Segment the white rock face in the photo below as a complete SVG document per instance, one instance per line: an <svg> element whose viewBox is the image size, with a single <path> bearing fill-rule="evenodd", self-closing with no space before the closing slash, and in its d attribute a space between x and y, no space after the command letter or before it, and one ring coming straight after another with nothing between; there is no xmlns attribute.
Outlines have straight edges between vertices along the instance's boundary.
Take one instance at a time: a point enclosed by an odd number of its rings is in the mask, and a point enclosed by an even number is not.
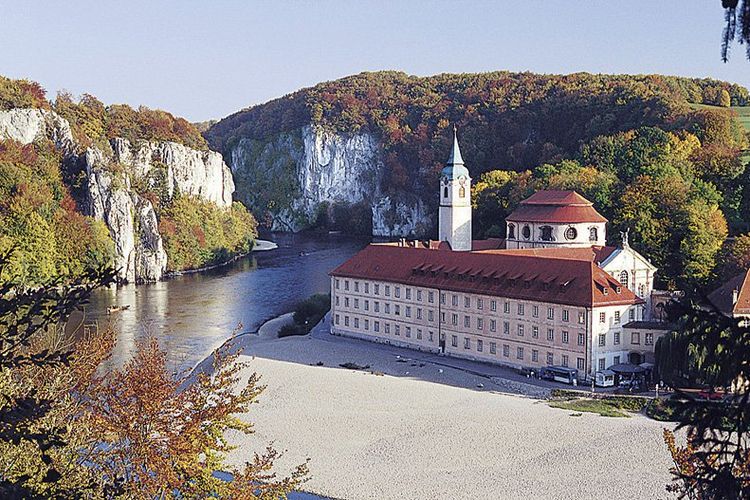
<svg viewBox="0 0 750 500"><path fill-rule="evenodd" d="M87 174L87 214L105 222L115 245L115 267L119 269L118 278L123 282L147 282L161 279L167 267L167 257L158 228L158 220L152 203L131 189L132 182L145 176L153 169L159 167L166 169L168 194L172 195L176 189L182 193L201 197L225 208L231 206L234 186L231 172L218 152L195 150L173 142L153 142L143 141L134 146L124 139L117 138L110 141L112 152L105 152L93 147L87 149L82 158ZM11 139L27 144L41 138L49 138L69 157L77 157L75 145L68 121L51 111L32 109L15 109L0 112L0 139ZM117 163L126 168L110 168Z"/></svg>
<svg viewBox="0 0 750 500"><path fill-rule="evenodd" d="M318 207L321 203L366 203L372 210L372 233L377 236L396 236L423 235L433 223L422 201L405 193L399 200L394 200L382 193L381 187L384 171L381 148L376 138L370 133L343 135L307 125L300 130L280 134L265 144L243 138L231 151L231 168L240 189L238 195L251 207L254 199L245 197L258 183L257 178L283 178L292 175L296 177L296 193L288 200L282 200L273 215L272 229L298 231L313 221Z"/></svg>

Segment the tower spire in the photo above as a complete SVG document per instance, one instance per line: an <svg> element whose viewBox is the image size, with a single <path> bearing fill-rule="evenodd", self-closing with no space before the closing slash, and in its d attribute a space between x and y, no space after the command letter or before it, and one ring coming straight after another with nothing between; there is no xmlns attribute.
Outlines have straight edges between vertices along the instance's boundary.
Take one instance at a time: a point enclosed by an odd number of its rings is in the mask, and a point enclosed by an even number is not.
<svg viewBox="0 0 750 500"><path fill-rule="evenodd" d="M463 165L464 163L462 158L458 141L457 136L457 129L455 123L453 126L453 143L449 158L447 162L448 165Z"/></svg>

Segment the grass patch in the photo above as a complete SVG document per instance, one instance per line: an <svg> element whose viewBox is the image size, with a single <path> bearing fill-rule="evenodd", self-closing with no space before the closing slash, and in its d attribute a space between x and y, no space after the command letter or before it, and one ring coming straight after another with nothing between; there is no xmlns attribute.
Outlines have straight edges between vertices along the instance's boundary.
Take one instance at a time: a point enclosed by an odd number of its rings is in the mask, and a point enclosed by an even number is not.
<svg viewBox="0 0 750 500"><path fill-rule="evenodd" d="M320 321L330 309L330 294L316 294L301 302L295 307L293 318L293 323L283 326L278 333L279 338L296 335L307 335L313 327L320 322Z"/></svg>
<svg viewBox="0 0 750 500"><path fill-rule="evenodd" d="M750 132L750 106L733 106L729 109L731 109L737 113L739 117L739 120L748 132Z"/></svg>
<svg viewBox="0 0 750 500"><path fill-rule="evenodd" d="M575 412L581 412L596 413L602 416L613 417L629 417L631 413L641 412L650 402L649 398L611 395L596 395L593 397L589 397L580 392L556 389L552 391L552 395L549 405L554 408L566 409Z"/></svg>

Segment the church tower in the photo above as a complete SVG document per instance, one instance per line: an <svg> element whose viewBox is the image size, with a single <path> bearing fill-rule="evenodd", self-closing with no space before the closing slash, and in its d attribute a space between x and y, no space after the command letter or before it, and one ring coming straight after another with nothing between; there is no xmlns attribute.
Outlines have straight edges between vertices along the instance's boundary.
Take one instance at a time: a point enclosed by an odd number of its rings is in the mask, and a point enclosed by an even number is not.
<svg viewBox="0 0 750 500"><path fill-rule="evenodd" d="M462 159L457 138L455 125L454 128L454 139L452 149L446 167L441 171L440 190L439 223L439 240L448 242L453 251L471 251L472 247L471 196L471 179Z"/></svg>

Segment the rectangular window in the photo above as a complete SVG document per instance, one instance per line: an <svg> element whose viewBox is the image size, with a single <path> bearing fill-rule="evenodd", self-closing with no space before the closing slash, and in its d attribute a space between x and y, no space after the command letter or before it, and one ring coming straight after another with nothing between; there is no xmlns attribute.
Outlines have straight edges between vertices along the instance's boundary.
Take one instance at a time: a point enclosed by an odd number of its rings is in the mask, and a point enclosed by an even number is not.
<svg viewBox="0 0 750 500"><path fill-rule="evenodd" d="M638 332L633 332L631 335L631 344L639 345L640 343L640 333Z"/></svg>
<svg viewBox="0 0 750 500"><path fill-rule="evenodd" d="M364 326L365 330L369 330L369 321L370 320L366 319L364 321Z"/></svg>
<svg viewBox="0 0 750 500"><path fill-rule="evenodd" d="M548 352L546 356L546 361L547 365L553 365L554 363L554 356L552 352Z"/></svg>
<svg viewBox="0 0 750 500"><path fill-rule="evenodd" d="M380 305L379 301L374 301L374 310L375 312L379 312L380 310Z"/></svg>
<svg viewBox="0 0 750 500"><path fill-rule="evenodd" d="M429 341L432 342L433 342L433 338L434 332L430 331L429 332Z"/></svg>
<svg viewBox="0 0 750 500"><path fill-rule="evenodd" d="M615 345L619 345L621 340L621 336L620 332L614 332L613 339L613 344Z"/></svg>
<svg viewBox="0 0 750 500"><path fill-rule="evenodd" d="M606 333L605 335L604 333L599 335L599 345L600 347L604 347L606 344Z"/></svg>
<svg viewBox="0 0 750 500"><path fill-rule="evenodd" d="M338 306L340 305L340 297L337 295L335 298L335 305Z"/></svg>
<svg viewBox="0 0 750 500"><path fill-rule="evenodd" d="M419 321L420 320L422 319L422 310L421 308L417 308L416 317Z"/></svg>
<svg viewBox="0 0 750 500"><path fill-rule="evenodd" d="M567 331L562 331L562 341L564 344L568 344L569 342L569 332Z"/></svg>
<svg viewBox="0 0 750 500"><path fill-rule="evenodd" d="M539 308L537 305L533 305L532 308L532 316L536 318L539 317Z"/></svg>
<svg viewBox="0 0 750 500"><path fill-rule="evenodd" d="M373 327L374 325L374 330L375 332L379 332L380 330L380 325L379 321L375 321Z"/></svg>
<svg viewBox="0 0 750 500"><path fill-rule="evenodd" d="M468 316L464 316L464 327L466 328L470 328L470 317Z"/></svg>
<svg viewBox="0 0 750 500"><path fill-rule="evenodd" d="M344 287L345 291L349 291L350 287L349 285L349 281L347 280L345 280L344 283Z"/></svg>
<svg viewBox="0 0 750 500"><path fill-rule="evenodd" d="M441 318L441 323L446 323L446 314L445 312L441 312L440 314Z"/></svg>
<svg viewBox="0 0 750 500"><path fill-rule="evenodd" d="M345 316L344 319L344 324L345 326L349 326L349 316Z"/></svg>
<svg viewBox="0 0 750 500"><path fill-rule="evenodd" d="M384 306L384 311L386 314L390 314L390 305L389 303L385 303Z"/></svg>
<svg viewBox="0 0 750 500"><path fill-rule="evenodd" d="M359 300L358 298L354 298L354 307L355 309L359 309Z"/></svg>
<svg viewBox="0 0 750 500"><path fill-rule="evenodd" d="M411 290L410 288L406 288L405 291L405 298L408 300L412 299L411 298Z"/></svg>
<svg viewBox="0 0 750 500"><path fill-rule="evenodd" d="M517 359L523 360L524 358L524 348L522 347L517 347Z"/></svg>
<svg viewBox="0 0 750 500"><path fill-rule="evenodd" d="M509 302L505 302L504 305L504 313L509 314L510 312L510 304Z"/></svg>
<svg viewBox="0 0 750 500"><path fill-rule="evenodd" d="M355 317L354 320L354 326L355 328L359 328L359 318Z"/></svg>
<svg viewBox="0 0 750 500"><path fill-rule="evenodd" d="M444 293L440 293L440 304L446 305L446 294Z"/></svg>
<svg viewBox="0 0 750 500"><path fill-rule="evenodd" d="M496 354L496 343L494 342L490 342L490 353L492 354Z"/></svg>
<svg viewBox="0 0 750 500"><path fill-rule="evenodd" d="M494 319L490 319L490 330L491 332L495 332L496 330L496 320Z"/></svg>
<svg viewBox="0 0 750 500"><path fill-rule="evenodd" d="M569 322L569 310L565 309L562 312L562 321L565 322Z"/></svg>
<svg viewBox="0 0 750 500"><path fill-rule="evenodd" d="M585 342L585 337L584 333L579 333L578 336L578 344L579 346L583 346Z"/></svg>
<svg viewBox="0 0 750 500"><path fill-rule="evenodd" d="M360 282L356 281L354 283L354 290L355 292L359 292L359 283Z"/></svg>
<svg viewBox="0 0 750 500"><path fill-rule="evenodd" d="M385 323L385 332L386 334L390 334L390 325L389 323Z"/></svg>
<svg viewBox="0 0 750 500"><path fill-rule="evenodd" d="M579 312L578 315L578 323L580 324L584 324L585 322L585 313L583 312Z"/></svg>
<svg viewBox="0 0 750 500"><path fill-rule="evenodd" d="M452 306L457 307L459 299L457 295L453 294L452 297Z"/></svg>
<svg viewBox="0 0 750 500"><path fill-rule="evenodd" d="M649 332L647 332L643 335L645 335L644 341L645 345L653 345L653 333Z"/></svg>
<svg viewBox="0 0 750 500"><path fill-rule="evenodd" d="M470 340L469 338L465 338L464 341L464 349L470 349Z"/></svg>
<svg viewBox="0 0 750 500"><path fill-rule="evenodd" d="M605 312L601 312L600 314L599 312L599 322L602 323L606 323L606 314Z"/></svg>
<svg viewBox="0 0 750 500"><path fill-rule="evenodd" d="M335 323L336 325L340 324L340 317L337 313L335 316Z"/></svg>
<svg viewBox="0 0 750 500"><path fill-rule="evenodd" d="M411 308L410 306L406 306L405 309L405 315L407 318L411 318Z"/></svg>
<svg viewBox="0 0 750 500"><path fill-rule="evenodd" d="M417 289L416 294L417 301L422 301L422 291Z"/></svg>
<svg viewBox="0 0 750 500"><path fill-rule="evenodd" d="M628 312L630 322L635 320L635 308L630 308Z"/></svg>
<svg viewBox="0 0 750 500"><path fill-rule="evenodd" d="M394 311L395 315L400 315L400 306L399 304L395 304L394 307Z"/></svg>
<svg viewBox="0 0 750 500"><path fill-rule="evenodd" d="M562 355L561 358L561 365L564 367L568 367L568 355Z"/></svg>
<svg viewBox="0 0 750 500"><path fill-rule="evenodd" d="M364 303L364 307L365 311L369 311L369 300L365 300Z"/></svg>
<svg viewBox="0 0 750 500"><path fill-rule="evenodd" d="M478 330L482 330L483 328L483 318L477 318L476 324L477 322L477 328Z"/></svg>
<svg viewBox="0 0 750 500"><path fill-rule="evenodd" d="M399 324L395 324L394 327L394 333L396 336L400 336L400 326Z"/></svg>
<svg viewBox="0 0 750 500"><path fill-rule="evenodd" d="M548 307L547 310L547 319L551 319L550 320L554 319L554 308L552 307Z"/></svg>
<svg viewBox="0 0 750 500"><path fill-rule="evenodd" d="M454 335L452 337L452 347L457 347L458 343L457 337L458 336Z"/></svg>
<svg viewBox="0 0 750 500"><path fill-rule="evenodd" d="M434 293L433 291L429 291L428 294L428 302L430 303L434 303Z"/></svg>
<svg viewBox="0 0 750 500"><path fill-rule="evenodd" d="M534 338L538 338L539 336L539 327L535 325L533 326L532 327L532 337Z"/></svg>
<svg viewBox="0 0 750 500"><path fill-rule="evenodd" d="M490 305L491 307L491 311L495 312L497 309L497 301L495 300L491 300Z"/></svg>
<svg viewBox="0 0 750 500"><path fill-rule="evenodd" d="M428 313L428 321L433 322L434 320L434 312L433 310L429 310Z"/></svg>
<svg viewBox="0 0 750 500"><path fill-rule="evenodd" d="M471 303L470 297L466 296L464 299L464 306L465 308L469 308L470 306L470 301Z"/></svg>
<svg viewBox="0 0 750 500"><path fill-rule="evenodd" d="M577 358L577 369L580 370L584 370L585 364L584 358Z"/></svg>
<svg viewBox="0 0 750 500"><path fill-rule="evenodd" d="M390 296L390 287L389 285L385 285L385 296Z"/></svg>
<svg viewBox="0 0 750 500"><path fill-rule="evenodd" d="M418 340L421 340L422 338L422 331L421 329L417 329L417 334L416 336Z"/></svg>
<svg viewBox="0 0 750 500"><path fill-rule="evenodd" d="M453 326L457 326L458 324L458 314L453 313L452 316L452 324Z"/></svg>
<svg viewBox="0 0 750 500"><path fill-rule="evenodd" d="M524 336L524 326L523 324L519 324L518 327L518 336Z"/></svg>
<svg viewBox="0 0 750 500"><path fill-rule="evenodd" d="M517 307L517 311L518 315L523 316L525 311L524 304L522 303L518 303Z"/></svg>
<svg viewBox="0 0 750 500"><path fill-rule="evenodd" d="M503 325L503 330L504 334L509 334L510 328L510 323L506 321Z"/></svg>
<svg viewBox="0 0 750 500"><path fill-rule="evenodd" d="M614 356L613 359L613 364L615 365L620 363L620 356Z"/></svg>
<svg viewBox="0 0 750 500"><path fill-rule="evenodd" d="M483 308L483 299L479 298L477 300L477 309L482 310Z"/></svg>
<svg viewBox="0 0 750 500"><path fill-rule="evenodd" d="M348 308L350 304L350 301L348 297L345 297L344 303L345 307L347 307Z"/></svg>
<svg viewBox="0 0 750 500"><path fill-rule="evenodd" d="M379 284L374 284L374 291L375 295L379 295Z"/></svg>
<svg viewBox="0 0 750 500"><path fill-rule="evenodd" d="M409 338L411 337L411 327L407 327L409 326L405 327L405 336Z"/></svg>
<svg viewBox="0 0 750 500"><path fill-rule="evenodd" d="M532 362L538 362L538 350L534 350L536 349L532 350Z"/></svg>
<svg viewBox="0 0 750 500"><path fill-rule="evenodd" d="M364 285L364 289L365 293L369 293L369 282L365 282Z"/></svg>
<svg viewBox="0 0 750 500"><path fill-rule="evenodd" d="M400 298L400 287L396 286L395 288L394 286L394 294L396 298Z"/></svg>
<svg viewBox="0 0 750 500"><path fill-rule="evenodd" d="M614 319L615 323L620 323L621 314L620 311L615 311L614 315Z"/></svg>
<svg viewBox="0 0 750 500"><path fill-rule="evenodd" d="M503 356L505 357L509 357L510 346L508 345L503 345Z"/></svg>
<svg viewBox="0 0 750 500"><path fill-rule="evenodd" d="M550 341L554 341L554 329L548 329L547 332L547 340Z"/></svg>
<svg viewBox="0 0 750 500"><path fill-rule="evenodd" d="M335 279L335 287L336 289L340 289L340 281L337 277L337 279Z"/></svg>
<svg viewBox="0 0 750 500"><path fill-rule="evenodd" d="M601 371L606 369L606 360L605 358L601 358L598 360L599 370Z"/></svg>

